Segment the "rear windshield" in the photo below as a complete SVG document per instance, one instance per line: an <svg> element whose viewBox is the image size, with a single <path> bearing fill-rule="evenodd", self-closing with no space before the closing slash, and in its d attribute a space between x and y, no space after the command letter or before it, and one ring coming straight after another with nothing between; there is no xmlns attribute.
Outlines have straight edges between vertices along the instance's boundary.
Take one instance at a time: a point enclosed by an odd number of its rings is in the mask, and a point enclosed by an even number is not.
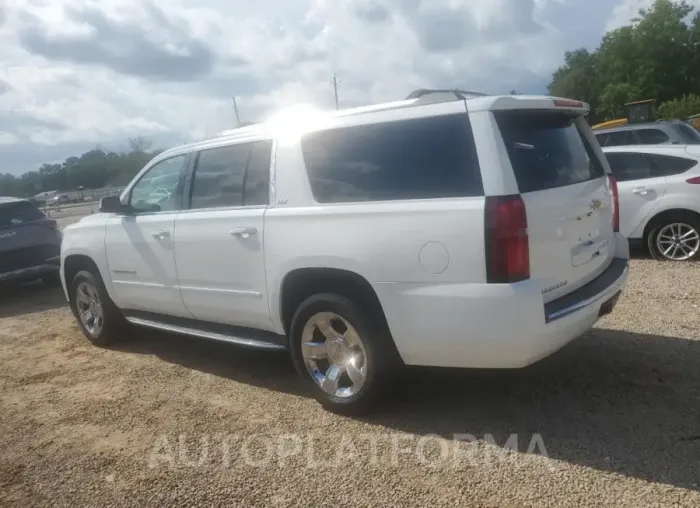
<svg viewBox="0 0 700 508"><path fill-rule="evenodd" d="M512 167L521 193L536 191L576 184L604 176L604 169L588 142L582 135L580 122L576 121L578 117L567 113L544 111L507 111L494 113L508 152Z"/></svg>
<svg viewBox="0 0 700 508"><path fill-rule="evenodd" d="M35 206L29 202L25 201L17 201L19 202L7 203L0 203L0 227L6 227L21 224L38 220L45 218L45 215Z"/></svg>

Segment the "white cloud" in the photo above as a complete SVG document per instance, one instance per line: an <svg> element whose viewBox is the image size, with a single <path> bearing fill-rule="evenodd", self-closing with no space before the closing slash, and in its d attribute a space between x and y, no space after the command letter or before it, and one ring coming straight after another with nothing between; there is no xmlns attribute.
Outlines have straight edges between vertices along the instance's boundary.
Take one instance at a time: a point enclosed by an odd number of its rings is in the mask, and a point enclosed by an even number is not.
<svg viewBox="0 0 700 508"><path fill-rule="evenodd" d="M26 171L31 160L37 166L49 152L54 159L74 154L76 147L113 146L136 134L152 138L159 144L173 144L210 135L234 124L231 96L236 95L243 120L261 120L282 105L306 101L327 108L333 107L332 74L339 74L341 104L348 106L402 98L415 88L459 86L494 93L515 89L542 94L553 70L560 64L564 51L580 40L567 42L572 26L596 45L604 27L599 21L588 25L577 16L566 15L580 7L577 0L289 0L199 0L6 0L5 24L0 25L0 129L16 137L15 151L0 160L0 171ZM613 10L608 0L590 0L599 4L597 11Z"/></svg>
<svg viewBox="0 0 700 508"><path fill-rule="evenodd" d="M637 17L640 9L645 9L651 7L655 0L622 0L613 10L612 15L606 24L606 31L612 30L628 24L635 18ZM700 7L700 0L687 0L687 3L697 8Z"/></svg>

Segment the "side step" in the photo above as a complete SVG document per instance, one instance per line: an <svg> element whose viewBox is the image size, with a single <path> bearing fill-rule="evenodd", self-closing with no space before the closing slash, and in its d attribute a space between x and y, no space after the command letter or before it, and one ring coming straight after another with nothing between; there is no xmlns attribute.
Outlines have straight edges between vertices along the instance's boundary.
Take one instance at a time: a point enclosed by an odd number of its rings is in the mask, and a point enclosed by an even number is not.
<svg viewBox="0 0 700 508"><path fill-rule="evenodd" d="M125 311L124 315L126 320L133 325L195 337L229 343L250 348L268 350L284 350L288 349L286 337L271 332L241 327L230 326L217 323L203 322L192 319L173 317L137 311Z"/></svg>

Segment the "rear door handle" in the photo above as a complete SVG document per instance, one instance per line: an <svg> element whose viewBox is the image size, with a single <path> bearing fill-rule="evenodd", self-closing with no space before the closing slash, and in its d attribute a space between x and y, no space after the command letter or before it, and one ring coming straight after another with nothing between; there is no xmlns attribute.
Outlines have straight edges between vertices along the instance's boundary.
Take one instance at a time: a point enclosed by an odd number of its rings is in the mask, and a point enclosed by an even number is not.
<svg viewBox="0 0 700 508"><path fill-rule="evenodd" d="M257 228L253 227L240 227L238 228L234 228L230 230L230 235L239 237L243 238L247 238L251 235L257 234Z"/></svg>
<svg viewBox="0 0 700 508"><path fill-rule="evenodd" d="M155 239L159 240L163 240L169 238L172 234L168 231L156 231L158 232L153 232L152 235Z"/></svg>
<svg viewBox="0 0 700 508"><path fill-rule="evenodd" d="M650 191L650 189L641 187L643 188L637 188L633 190L634 193L640 195L647 195Z"/></svg>

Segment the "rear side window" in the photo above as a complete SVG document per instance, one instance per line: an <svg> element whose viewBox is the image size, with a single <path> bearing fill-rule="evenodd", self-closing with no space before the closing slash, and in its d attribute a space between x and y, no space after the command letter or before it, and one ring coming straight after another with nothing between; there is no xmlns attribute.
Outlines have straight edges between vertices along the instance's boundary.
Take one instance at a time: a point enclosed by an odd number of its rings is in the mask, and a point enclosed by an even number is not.
<svg viewBox="0 0 700 508"><path fill-rule="evenodd" d="M640 153L627 152L623 153L611 153L605 154L614 177L619 181L626 181L650 178L656 176L653 172L651 161L647 155Z"/></svg>
<svg viewBox="0 0 700 508"><path fill-rule="evenodd" d="M680 132L685 142L689 144L700 144L700 132L693 127L684 123L677 124L677 128Z"/></svg>
<svg viewBox="0 0 700 508"><path fill-rule="evenodd" d="M653 154L646 155L652 159L656 167L656 176L668 176L683 173L697 164L696 160L681 157Z"/></svg>
<svg viewBox="0 0 700 508"><path fill-rule="evenodd" d="M267 204L269 193L269 175L272 141L261 141L253 143L245 143L204 150L198 154L192 184L191 209L261 205Z"/></svg>
<svg viewBox="0 0 700 508"><path fill-rule="evenodd" d="M26 201L19 201L17 202L0 204L0 227L7 227L43 219L45 216L36 206Z"/></svg>
<svg viewBox="0 0 700 508"><path fill-rule="evenodd" d="M576 184L604 176L604 169L592 148L582 135L577 117L560 112L515 110L494 113L508 152L518 186L521 193L537 191Z"/></svg>
<svg viewBox="0 0 700 508"><path fill-rule="evenodd" d="M639 139L639 144L660 144L667 143L670 139L668 135L659 129L640 129L635 131Z"/></svg>
<svg viewBox="0 0 700 508"><path fill-rule="evenodd" d="M312 191L317 202L325 203L483 196L483 186L470 124L467 114L459 114L342 128L311 133L303 136L301 145Z"/></svg>

